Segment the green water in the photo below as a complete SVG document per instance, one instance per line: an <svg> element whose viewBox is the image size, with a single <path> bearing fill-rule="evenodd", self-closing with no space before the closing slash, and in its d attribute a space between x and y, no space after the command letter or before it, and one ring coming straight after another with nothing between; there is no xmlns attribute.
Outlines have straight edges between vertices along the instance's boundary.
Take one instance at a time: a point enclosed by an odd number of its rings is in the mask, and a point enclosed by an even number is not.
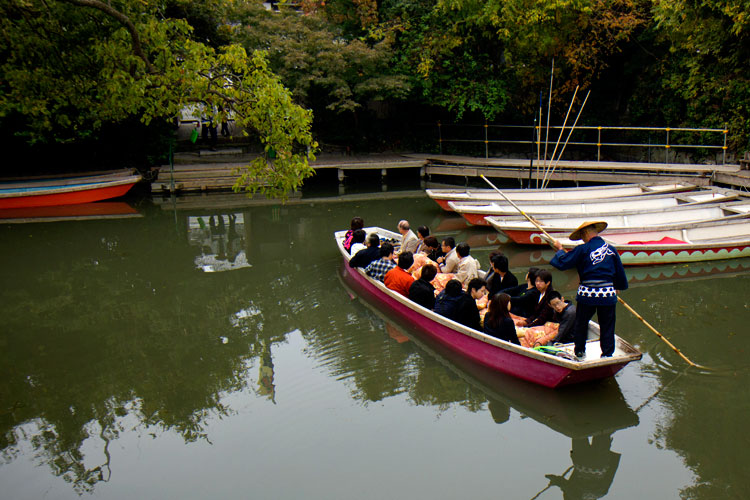
<svg viewBox="0 0 750 500"><path fill-rule="evenodd" d="M744 261L692 267L676 266L630 270L631 288L622 296L694 361L717 369L709 374L689 369L669 348L621 308L618 312L618 333L645 352L643 361L629 365L612 380L570 390L550 391L477 369L353 296L339 279L340 259L331 234L347 226L353 214L364 217L367 224L394 228L401 217L473 243L473 254L485 263L499 236L487 230L465 228L425 197L365 200L242 207L234 197L230 208L191 208L189 203L140 208L143 217L133 219L0 225L0 257L3 263L3 285L0 295L0 499L77 498L534 498L746 498L750 483L745 467L750 460L750 440L745 428L750 410L748 356L750 263ZM502 245L518 275L549 257L549 250ZM553 283L569 295L576 285L576 275L555 271Z"/></svg>

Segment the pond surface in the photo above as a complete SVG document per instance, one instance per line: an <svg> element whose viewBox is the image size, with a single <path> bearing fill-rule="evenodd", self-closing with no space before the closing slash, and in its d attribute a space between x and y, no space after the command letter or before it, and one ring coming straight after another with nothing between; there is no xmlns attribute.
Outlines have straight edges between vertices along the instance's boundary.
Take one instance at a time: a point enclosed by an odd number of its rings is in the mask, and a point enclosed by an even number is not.
<svg viewBox="0 0 750 500"><path fill-rule="evenodd" d="M363 216L367 224L394 228L401 217L468 242L485 267L490 250L501 244L519 278L529 265L545 264L552 251L507 245L491 230L469 228L418 192L381 200L378 194L255 207L234 196L192 198L139 209L143 218L0 225L0 257L4 265L0 305L0 499L76 498L379 498L746 498L750 487L750 441L746 427L750 413L750 371L748 365L750 262L630 269L631 288L622 296L694 361L716 369L709 373L690 369L672 350L620 307L617 332L644 352L643 360L625 367L614 379L571 389L551 391L478 369L353 296L339 278L341 260L331 234L347 227L353 215ZM553 271L553 284L571 297L578 280L575 274Z"/></svg>

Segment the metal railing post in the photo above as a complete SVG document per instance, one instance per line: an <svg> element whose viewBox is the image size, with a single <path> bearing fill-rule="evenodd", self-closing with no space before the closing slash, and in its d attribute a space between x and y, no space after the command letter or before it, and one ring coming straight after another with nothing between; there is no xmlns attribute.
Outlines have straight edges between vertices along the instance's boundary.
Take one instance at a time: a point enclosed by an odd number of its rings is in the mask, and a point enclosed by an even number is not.
<svg viewBox="0 0 750 500"><path fill-rule="evenodd" d="M669 140L669 135L670 129L668 126L666 129L665 155L665 163L669 165L669 147L670 149Z"/></svg>
<svg viewBox="0 0 750 500"><path fill-rule="evenodd" d="M601 131L602 127L598 125L598 130L597 149L597 161L602 161L600 160L601 142Z"/></svg>
<svg viewBox="0 0 750 500"><path fill-rule="evenodd" d="M728 132L727 124L725 122L724 132L723 130L724 139L722 151L722 165L725 165L726 163L727 140L727 136Z"/></svg>
<svg viewBox="0 0 750 500"><path fill-rule="evenodd" d="M437 123L438 128L439 142L439 154L442 155L443 153L443 149L442 145L443 139L442 141L441 123L439 120Z"/></svg>
<svg viewBox="0 0 750 500"><path fill-rule="evenodd" d="M484 158L486 159L490 157L490 143L487 139L487 120L485 120L484 123Z"/></svg>

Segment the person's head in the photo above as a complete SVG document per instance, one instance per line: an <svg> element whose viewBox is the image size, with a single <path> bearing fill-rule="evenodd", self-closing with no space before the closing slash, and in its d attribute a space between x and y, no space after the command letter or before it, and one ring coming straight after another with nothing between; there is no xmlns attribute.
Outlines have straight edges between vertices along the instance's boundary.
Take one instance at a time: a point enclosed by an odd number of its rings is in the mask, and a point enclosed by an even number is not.
<svg viewBox="0 0 750 500"><path fill-rule="evenodd" d="M532 287L535 286L535 282L537 274L540 270L539 268L535 267L530 267L526 275L526 279L527 283L528 284Z"/></svg>
<svg viewBox="0 0 750 500"><path fill-rule="evenodd" d="M410 225L408 221L406 220L401 220L398 224L398 230L400 234L405 235L409 230L410 232Z"/></svg>
<svg viewBox="0 0 750 500"><path fill-rule="evenodd" d="M492 251L491 251L488 257L488 258L491 263L496 256L504 255L504 253L502 251L498 250L494 250Z"/></svg>
<svg viewBox="0 0 750 500"><path fill-rule="evenodd" d="M364 243L364 242L366 238L366 232L362 229L358 229L353 231L352 236L352 243Z"/></svg>
<svg viewBox="0 0 750 500"><path fill-rule="evenodd" d="M536 274L535 283L535 287L540 293L544 293L552 290L552 275L550 271L546 270L541 270Z"/></svg>
<svg viewBox="0 0 750 500"><path fill-rule="evenodd" d="M458 256L462 258L467 256L470 255L470 247L468 243L464 242L461 242L456 248L456 252Z"/></svg>
<svg viewBox="0 0 750 500"><path fill-rule="evenodd" d="M362 218L360 217L353 217L351 220L350 226L352 231L359 229L362 229L364 226L364 222Z"/></svg>
<svg viewBox="0 0 750 500"><path fill-rule="evenodd" d="M455 241L453 237L446 237L442 242L442 251L447 254L448 253L455 247Z"/></svg>
<svg viewBox="0 0 750 500"><path fill-rule="evenodd" d="M419 239L424 239L429 236L430 236L430 231L428 227L423 225L418 227L417 232Z"/></svg>
<svg viewBox="0 0 750 500"><path fill-rule="evenodd" d="M426 264L421 268L421 272L420 279L430 282L434 279L437 274L437 267L431 264Z"/></svg>
<svg viewBox="0 0 750 500"><path fill-rule="evenodd" d="M508 294L502 293L498 293L493 296L489 303L489 307L485 321L487 323L496 327L502 318L510 317L511 298Z"/></svg>
<svg viewBox="0 0 750 500"><path fill-rule="evenodd" d="M495 272L504 274L508 272L509 268L509 262L506 256L501 254L496 256L492 258L492 266Z"/></svg>
<svg viewBox="0 0 750 500"><path fill-rule="evenodd" d="M380 246L379 253L380 257L383 258L391 258L393 255L394 251L394 247L391 243L385 242Z"/></svg>
<svg viewBox="0 0 750 500"><path fill-rule="evenodd" d="M424 238L424 245L428 248L432 249L433 250L437 250L440 246L440 245L437 239L433 236L428 236Z"/></svg>
<svg viewBox="0 0 750 500"><path fill-rule="evenodd" d="M402 270L407 270L414 264L414 260L413 253L408 251L400 254L398 258L398 265Z"/></svg>
<svg viewBox="0 0 750 500"><path fill-rule="evenodd" d="M559 292L555 291L551 291L549 295L549 303L550 307L558 313L562 313L562 311L566 308L567 304L564 299Z"/></svg>
<svg viewBox="0 0 750 500"><path fill-rule="evenodd" d="M452 279L446 284L445 289L445 294L449 296L459 296L462 292L462 286L460 280Z"/></svg>
<svg viewBox="0 0 750 500"><path fill-rule="evenodd" d="M475 278L470 280L467 286L467 293L475 299L479 299L483 297L487 293L486 286L486 281L481 278Z"/></svg>
<svg viewBox="0 0 750 500"><path fill-rule="evenodd" d="M368 236L367 241L367 246L372 247L378 247L380 243L380 241L379 237L376 233L372 233Z"/></svg>

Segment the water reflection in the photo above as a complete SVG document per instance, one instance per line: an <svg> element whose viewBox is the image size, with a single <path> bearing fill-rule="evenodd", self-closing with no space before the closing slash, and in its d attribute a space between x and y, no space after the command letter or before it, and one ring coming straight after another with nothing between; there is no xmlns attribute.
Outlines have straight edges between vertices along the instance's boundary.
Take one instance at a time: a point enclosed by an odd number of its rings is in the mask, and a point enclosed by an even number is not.
<svg viewBox="0 0 750 500"><path fill-rule="evenodd" d="M388 321L364 306L340 284L337 275L340 258L331 241L333 232L347 226L353 212L362 215L368 224L392 227L406 214L417 223L434 220L436 208L429 199L410 199L273 206L160 210L138 219L0 227L0 256L5 264L0 302L4 328L0 335L0 446L4 466L25 457L69 482L76 492L92 492L98 483L123 478L122 462L111 461L114 444L130 431L156 438L168 432L186 443L211 441L214 421L236 414L250 399L278 411L289 402L289 365L280 357L292 331L301 341L300 354L337 387L344 387L355 407L364 407L388 399L428 407L440 414L458 406L489 423L496 422L508 429L522 421L533 422L571 440L576 467L563 474L571 461L533 472L546 485L545 474L555 475L565 491L598 495L607 488L585 476L587 454L599 453L599 463L609 460L605 448L609 438L639 422L639 415L630 409L614 379L579 391L549 391L463 363L402 325ZM684 287L650 293L645 286L631 292L648 300L650 316L672 321L680 306L702 298L697 316L687 313L684 320L709 333L717 319L716 300L740 311L745 295L719 282L705 292L685 280ZM713 408L727 406L720 396L731 392L729 383L720 391L691 379L673 392L659 395L680 416L689 403L690 414L659 426L656 441L678 450L691 450L691 439L710 418L705 412L694 411L705 397ZM709 478L712 473L729 481L730 472L716 471L703 460L712 451L684 451L687 463ZM731 336L707 356L741 355ZM681 346L691 353L705 348L705 335L695 335L694 343ZM717 421L713 434L721 435L719 427L731 428L734 411ZM206 273L202 266L224 263L234 272ZM725 432L721 447L732 448ZM615 477L616 463L603 476ZM663 375L661 367L655 366L653 379ZM213 256L212 262L199 262L201 256ZM236 267L242 255L247 266ZM509 255L518 247L505 245ZM311 391L310 401L321 395Z"/></svg>
<svg viewBox="0 0 750 500"><path fill-rule="evenodd" d="M196 256L194 261L196 268L206 272L226 271L250 267L244 248L244 216L242 212L225 214L214 214L207 217L199 216L189 216L187 222L189 244L200 248L200 255Z"/></svg>
<svg viewBox="0 0 750 500"><path fill-rule="evenodd" d="M620 460L620 454L611 450L612 437L616 431L637 425L639 421L638 414L627 405L616 381L612 379L582 386L552 390L544 388L494 372L467 360L418 330L388 318L386 312L362 300L364 306L383 321L390 337L394 337L392 331L401 331L400 336L408 338L437 363L427 364L419 363L415 381L408 389L413 400L419 404L443 405L455 401L471 411L481 411L485 402L490 417L497 425L509 422L512 408L525 417L531 418L557 432L571 438L571 459L573 463L562 475L546 474L549 484L537 496L552 487L561 488L565 498L601 498L607 494L612 483ZM342 279L341 285L349 290L349 285Z"/></svg>

